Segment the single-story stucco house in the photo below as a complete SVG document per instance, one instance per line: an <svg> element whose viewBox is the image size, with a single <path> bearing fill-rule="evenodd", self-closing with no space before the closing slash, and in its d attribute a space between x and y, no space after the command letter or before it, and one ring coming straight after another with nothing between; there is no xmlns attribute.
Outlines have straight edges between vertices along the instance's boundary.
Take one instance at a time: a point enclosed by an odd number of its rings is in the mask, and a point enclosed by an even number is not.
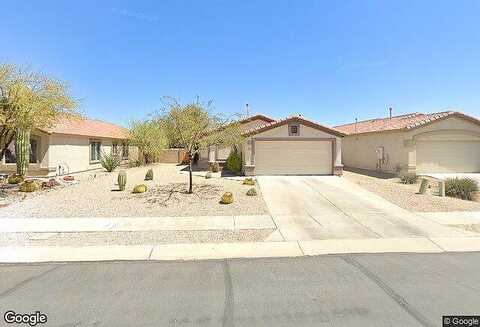
<svg viewBox="0 0 480 327"><path fill-rule="evenodd" d="M248 176L261 175L341 175L343 170L342 159L342 140L344 133L304 118L300 116L294 116L280 120L275 120L263 115L255 115L240 122L245 140L240 147L242 157L244 174ZM211 147L208 151L201 152L201 157L211 162L226 159L231 150L230 148L218 149L218 147Z"/></svg>
<svg viewBox="0 0 480 327"><path fill-rule="evenodd" d="M100 157L102 153L116 152L126 160L136 155L135 149L128 145L128 133L127 129L111 123L90 119L69 117L60 120L50 128L32 130L30 143L31 147L30 160L28 174L32 176L52 176L69 174L101 168ZM12 141L0 163L0 172L9 174L16 171L15 141Z"/></svg>
<svg viewBox="0 0 480 327"><path fill-rule="evenodd" d="M453 110L428 114L414 113L384 118L372 119L338 126L334 128L348 135L343 138L343 162L346 167L351 167L372 170L379 170L392 173L407 172L420 174L425 173L435 173L480 172L480 120Z"/></svg>

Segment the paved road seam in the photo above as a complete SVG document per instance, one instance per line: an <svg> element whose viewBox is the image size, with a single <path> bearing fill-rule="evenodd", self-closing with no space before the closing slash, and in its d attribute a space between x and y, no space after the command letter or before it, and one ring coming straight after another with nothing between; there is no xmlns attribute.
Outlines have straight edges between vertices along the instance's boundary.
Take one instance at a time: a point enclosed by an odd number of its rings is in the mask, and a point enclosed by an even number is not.
<svg viewBox="0 0 480 327"><path fill-rule="evenodd" d="M351 256L347 255L341 258L348 264L358 269L359 271L380 288L393 300L403 309L423 326L428 327L435 327L436 325L428 320L427 318L406 301L406 299L399 294L384 282L381 278L371 271L365 266Z"/></svg>

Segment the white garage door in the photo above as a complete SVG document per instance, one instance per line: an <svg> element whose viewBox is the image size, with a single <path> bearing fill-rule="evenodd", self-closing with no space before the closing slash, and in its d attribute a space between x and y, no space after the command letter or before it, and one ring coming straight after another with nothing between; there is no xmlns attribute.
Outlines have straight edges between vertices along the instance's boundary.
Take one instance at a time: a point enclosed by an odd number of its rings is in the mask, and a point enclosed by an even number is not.
<svg viewBox="0 0 480 327"><path fill-rule="evenodd" d="M332 141L261 141L257 140L255 143L255 173L258 175L301 175L332 174Z"/></svg>
<svg viewBox="0 0 480 327"><path fill-rule="evenodd" d="M418 141L416 151L416 170L420 173L441 173L464 172L480 172L480 141Z"/></svg>

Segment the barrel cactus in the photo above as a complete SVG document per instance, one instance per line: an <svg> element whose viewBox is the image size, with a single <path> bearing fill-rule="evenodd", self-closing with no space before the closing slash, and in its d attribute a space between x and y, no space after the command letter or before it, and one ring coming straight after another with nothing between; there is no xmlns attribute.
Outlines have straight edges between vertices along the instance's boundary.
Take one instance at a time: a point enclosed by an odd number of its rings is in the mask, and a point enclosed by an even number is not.
<svg viewBox="0 0 480 327"><path fill-rule="evenodd" d="M153 180L153 169L149 169L146 174L145 176L145 180Z"/></svg>
<svg viewBox="0 0 480 327"><path fill-rule="evenodd" d="M24 177L20 175L16 174L15 174L8 176L8 183L11 184L18 184L24 181Z"/></svg>
<svg viewBox="0 0 480 327"><path fill-rule="evenodd" d="M244 178L243 184L246 185L251 185L251 186L255 185L255 180L252 178L246 178L245 180Z"/></svg>
<svg viewBox="0 0 480 327"><path fill-rule="evenodd" d="M17 157L16 161L17 167L17 174L22 176L26 176L29 163L30 155L30 130L23 128L18 128L16 132L15 145L15 150Z"/></svg>
<svg viewBox="0 0 480 327"><path fill-rule="evenodd" d="M118 183L120 191L124 191L126 186L127 180L127 175L125 171L123 170L121 170L118 175Z"/></svg>
<svg viewBox="0 0 480 327"><path fill-rule="evenodd" d="M230 204L234 202L234 200L233 193L229 192L227 192L222 195L220 203L221 202L223 204Z"/></svg>
<svg viewBox="0 0 480 327"><path fill-rule="evenodd" d="M143 184L139 184L141 185L136 185L133 190L133 193L143 193L147 191L147 186Z"/></svg>
<svg viewBox="0 0 480 327"><path fill-rule="evenodd" d="M23 192L34 192L40 189L40 186L37 181L33 180L25 180L20 186L20 191Z"/></svg>
<svg viewBox="0 0 480 327"><path fill-rule="evenodd" d="M257 192L255 188L250 188L246 193L247 196L256 196L257 194Z"/></svg>

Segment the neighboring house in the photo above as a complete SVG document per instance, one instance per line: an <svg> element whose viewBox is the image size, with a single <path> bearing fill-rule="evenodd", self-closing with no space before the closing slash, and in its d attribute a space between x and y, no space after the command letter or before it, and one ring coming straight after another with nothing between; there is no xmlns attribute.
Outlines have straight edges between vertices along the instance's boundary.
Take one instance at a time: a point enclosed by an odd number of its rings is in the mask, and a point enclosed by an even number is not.
<svg viewBox="0 0 480 327"><path fill-rule="evenodd" d="M336 130L306 119L300 116L294 116L281 120L276 121L263 115L252 116L248 121L241 121L245 142L240 147L242 158L244 175L256 175L342 175L342 139L344 134ZM214 161L225 156L226 152L218 155L216 147L210 147L209 160Z"/></svg>
<svg viewBox="0 0 480 327"><path fill-rule="evenodd" d="M200 151L200 160L203 161L213 162L216 161L225 161L228 157L232 150L232 147L225 147L211 146L210 151L206 149ZM250 117L238 121L240 128L242 132L255 128L259 126L263 126L276 120L261 114L257 114Z"/></svg>
<svg viewBox="0 0 480 327"><path fill-rule="evenodd" d="M480 120L458 112L447 111L432 114L415 113L385 118L365 120L360 122L337 126L334 128L348 134L343 141L343 162L345 166L396 173L400 172L425 173L480 172Z"/></svg>
<svg viewBox="0 0 480 327"><path fill-rule="evenodd" d="M50 128L33 130L31 134L31 145L30 162L28 174L34 176L51 176L68 174L101 168L100 159L102 153L116 152L125 160L136 155L136 150L128 145L128 130L117 125L97 120L73 118L64 118ZM16 162L15 145L13 141L7 150L5 155L0 164L0 173L12 173L16 171Z"/></svg>

